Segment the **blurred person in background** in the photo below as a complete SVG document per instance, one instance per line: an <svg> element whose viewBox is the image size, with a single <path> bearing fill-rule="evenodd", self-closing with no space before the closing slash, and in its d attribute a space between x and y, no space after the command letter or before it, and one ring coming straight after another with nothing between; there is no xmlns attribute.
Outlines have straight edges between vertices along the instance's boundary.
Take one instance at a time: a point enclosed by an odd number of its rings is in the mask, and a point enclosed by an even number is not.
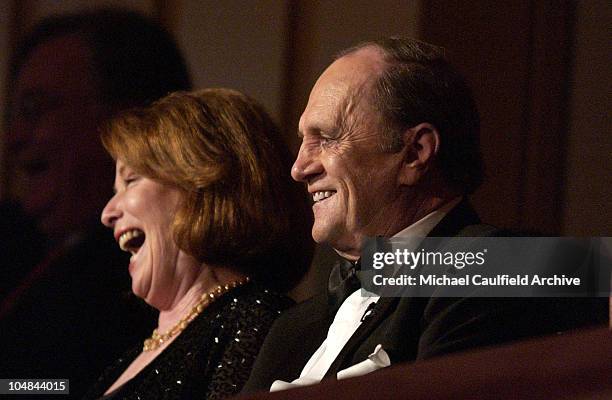
<svg viewBox="0 0 612 400"><path fill-rule="evenodd" d="M115 356L148 331L154 320L145 307L129 294L129 278L124 266L125 259L99 224L99 212L111 192L112 162L102 147L97 130L100 124L123 109L148 104L172 91L190 89L191 83L183 57L170 34L154 22L133 12L105 9L84 13L49 17L40 22L23 38L11 61L9 75L9 105L5 118L5 147L7 158L8 193L0 204L3 223L0 251L2 285L0 308L0 376L18 378L69 378L71 394L77 397Z"/></svg>

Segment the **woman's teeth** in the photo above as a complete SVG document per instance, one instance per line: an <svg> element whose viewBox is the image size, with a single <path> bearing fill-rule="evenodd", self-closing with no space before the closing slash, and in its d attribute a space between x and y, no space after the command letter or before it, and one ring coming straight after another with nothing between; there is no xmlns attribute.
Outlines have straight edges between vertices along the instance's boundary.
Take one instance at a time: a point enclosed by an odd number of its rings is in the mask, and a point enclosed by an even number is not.
<svg viewBox="0 0 612 400"><path fill-rule="evenodd" d="M136 229L132 229L127 231L120 235L119 240L119 245L121 250L135 254L141 246L144 241L144 232L140 230Z"/></svg>
<svg viewBox="0 0 612 400"><path fill-rule="evenodd" d="M330 197L335 194L335 191L320 191L313 193L313 201L316 202L317 202Z"/></svg>

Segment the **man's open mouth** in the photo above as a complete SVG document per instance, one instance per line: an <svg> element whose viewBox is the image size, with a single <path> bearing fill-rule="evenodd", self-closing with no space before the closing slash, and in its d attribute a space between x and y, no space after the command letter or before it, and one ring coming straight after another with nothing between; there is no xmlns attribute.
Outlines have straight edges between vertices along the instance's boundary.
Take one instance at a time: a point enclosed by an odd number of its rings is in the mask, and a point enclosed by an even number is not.
<svg viewBox="0 0 612 400"><path fill-rule="evenodd" d="M316 203L324 200L332 196L337 192L335 191L317 191L312 194L313 201Z"/></svg>

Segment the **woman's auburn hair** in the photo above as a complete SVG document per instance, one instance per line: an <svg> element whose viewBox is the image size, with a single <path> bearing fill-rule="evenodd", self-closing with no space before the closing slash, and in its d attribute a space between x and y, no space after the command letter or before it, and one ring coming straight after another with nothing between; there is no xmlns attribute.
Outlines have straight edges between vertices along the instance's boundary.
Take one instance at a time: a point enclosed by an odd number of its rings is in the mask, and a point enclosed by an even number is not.
<svg viewBox="0 0 612 400"><path fill-rule="evenodd" d="M173 93L145 108L136 108L123 113L111 120L102 128L101 137L104 146L114 159L119 159L137 173L178 189L183 195L172 229L177 245L201 263L230 266L263 280L269 285L280 290L288 290L296 284L309 267L314 247L310 234L312 215L304 188L290 179L292 157L277 128L263 108L248 96L230 89L204 89L198 91Z"/></svg>

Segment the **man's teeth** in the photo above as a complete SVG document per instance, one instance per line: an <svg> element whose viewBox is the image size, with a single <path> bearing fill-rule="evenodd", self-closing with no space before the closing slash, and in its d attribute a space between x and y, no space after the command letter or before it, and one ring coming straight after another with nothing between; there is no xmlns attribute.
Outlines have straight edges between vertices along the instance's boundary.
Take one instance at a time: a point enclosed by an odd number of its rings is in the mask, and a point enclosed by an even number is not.
<svg viewBox="0 0 612 400"><path fill-rule="evenodd" d="M332 196L332 195L336 193L333 191L320 191L313 193L313 201L316 202L317 202Z"/></svg>
<svg viewBox="0 0 612 400"><path fill-rule="evenodd" d="M119 237L119 245L121 249L121 250L134 253L135 252L133 248L129 248L127 245L129 241L140 236L144 234L143 232L137 229L133 229L125 232Z"/></svg>

